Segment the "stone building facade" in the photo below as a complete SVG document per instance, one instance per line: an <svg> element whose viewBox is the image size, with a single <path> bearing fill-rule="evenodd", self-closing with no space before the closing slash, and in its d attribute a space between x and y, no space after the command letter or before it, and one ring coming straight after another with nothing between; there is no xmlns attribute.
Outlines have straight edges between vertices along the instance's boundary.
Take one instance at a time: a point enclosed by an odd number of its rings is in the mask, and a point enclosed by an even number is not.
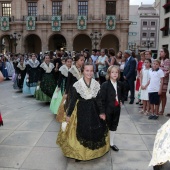
<svg viewBox="0 0 170 170"><path fill-rule="evenodd" d="M96 48L96 49L105 48L114 48L116 52L120 50L126 50L128 45L129 19L129 0L0 0L0 17L9 16L9 30L2 30L2 21L1 19L0 40L0 53L4 50L12 52L22 53L29 52L33 52L38 53L41 51L53 51L57 49L64 48L69 51L79 51L85 48L91 49ZM60 23L62 28L58 31L53 31L51 17L55 15L62 17ZM27 16L35 16L35 30L27 30L26 22ZM77 17L80 15L86 16L86 28L82 30L78 29L77 22ZM115 25L115 29L111 30L107 29L106 24L106 17L109 16L115 16ZM111 25L114 22L114 21L111 21Z"/></svg>

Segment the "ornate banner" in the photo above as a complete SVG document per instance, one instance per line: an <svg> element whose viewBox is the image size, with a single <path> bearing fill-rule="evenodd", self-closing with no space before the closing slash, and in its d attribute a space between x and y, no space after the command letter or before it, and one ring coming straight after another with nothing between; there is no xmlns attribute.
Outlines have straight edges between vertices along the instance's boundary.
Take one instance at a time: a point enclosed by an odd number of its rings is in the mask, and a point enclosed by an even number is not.
<svg viewBox="0 0 170 170"><path fill-rule="evenodd" d="M87 16L78 16L77 22L77 26L78 30L85 30L87 27Z"/></svg>
<svg viewBox="0 0 170 170"><path fill-rule="evenodd" d="M4 31L8 31L9 29L9 17L1 17L0 20L1 30Z"/></svg>
<svg viewBox="0 0 170 170"><path fill-rule="evenodd" d="M36 17L34 16L27 16L26 21L26 29L29 30L35 30L35 23Z"/></svg>
<svg viewBox="0 0 170 170"><path fill-rule="evenodd" d="M52 16L52 20L51 18L52 22L52 31L60 31L61 29L61 16Z"/></svg>
<svg viewBox="0 0 170 170"><path fill-rule="evenodd" d="M106 16L106 29L109 30L114 30L116 26L116 16L112 15L110 16Z"/></svg>

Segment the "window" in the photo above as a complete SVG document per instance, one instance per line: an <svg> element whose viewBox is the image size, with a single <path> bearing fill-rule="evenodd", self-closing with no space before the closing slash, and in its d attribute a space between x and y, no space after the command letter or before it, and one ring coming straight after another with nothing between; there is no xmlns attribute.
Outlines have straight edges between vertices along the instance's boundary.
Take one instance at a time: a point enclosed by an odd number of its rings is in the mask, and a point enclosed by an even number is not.
<svg viewBox="0 0 170 170"><path fill-rule="evenodd" d="M106 1L106 15L116 15L116 1Z"/></svg>
<svg viewBox="0 0 170 170"><path fill-rule="evenodd" d="M168 44L164 45L162 45L162 47L168 49Z"/></svg>
<svg viewBox="0 0 170 170"><path fill-rule="evenodd" d="M60 1L53 1L52 4L52 15L62 15L62 2Z"/></svg>
<svg viewBox="0 0 170 170"><path fill-rule="evenodd" d="M87 16L88 14L88 1L79 1L78 4L78 15L83 15Z"/></svg>
<svg viewBox="0 0 170 170"><path fill-rule="evenodd" d="M155 22L151 22L151 26L155 26L156 25Z"/></svg>
<svg viewBox="0 0 170 170"><path fill-rule="evenodd" d="M129 32L129 36L136 36L138 34L135 32Z"/></svg>
<svg viewBox="0 0 170 170"><path fill-rule="evenodd" d="M151 38L152 37L155 37L155 33L150 33Z"/></svg>
<svg viewBox="0 0 170 170"><path fill-rule="evenodd" d="M131 25L137 25L137 22L131 22Z"/></svg>
<svg viewBox="0 0 170 170"><path fill-rule="evenodd" d="M145 37L147 36L147 33L142 33L142 36Z"/></svg>
<svg viewBox="0 0 170 170"><path fill-rule="evenodd" d="M147 26L147 22L145 20L143 23L143 26Z"/></svg>
<svg viewBox="0 0 170 170"><path fill-rule="evenodd" d="M28 16L36 16L37 14L37 3L35 2L28 2Z"/></svg>
<svg viewBox="0 0 170 170"><path fill-rule="evenodd" d="M2 3L2 16L10 17L11 15L11 3Z"/></svg>

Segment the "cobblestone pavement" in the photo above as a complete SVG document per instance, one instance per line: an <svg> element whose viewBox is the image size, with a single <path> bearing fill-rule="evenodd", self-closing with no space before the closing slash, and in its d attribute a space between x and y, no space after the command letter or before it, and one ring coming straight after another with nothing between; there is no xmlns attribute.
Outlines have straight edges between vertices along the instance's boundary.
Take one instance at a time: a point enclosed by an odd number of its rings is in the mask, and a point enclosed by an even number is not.
<svg viewBox="0 0 170 170"><path fill-rule="evenodd" d="M142 115L138 113L139 109L136 104L130 105L126 102L124 107L122 109L120 121L115 140L116 145L120 148L119 152L111 151L101 158L95 160L83 162L76 162L72 159L68 159L64 157L60 149L56 144L57 134L61 125L55 121L55 116L49 112L49 105L42 102L37 101L32 97L24 95L21 93L13 90L11 81L6 81L0 84L0 110L1 110L4 122L4 126L0 128L0 170L150 170L153 168L148 166L151 157L155 134L162 124L168 120L167 116L162 116L157 120L148 120L147 116ZM170 109L170 100L167 102L166 113ZM170 95L168 94L169 100Z"/></svg>

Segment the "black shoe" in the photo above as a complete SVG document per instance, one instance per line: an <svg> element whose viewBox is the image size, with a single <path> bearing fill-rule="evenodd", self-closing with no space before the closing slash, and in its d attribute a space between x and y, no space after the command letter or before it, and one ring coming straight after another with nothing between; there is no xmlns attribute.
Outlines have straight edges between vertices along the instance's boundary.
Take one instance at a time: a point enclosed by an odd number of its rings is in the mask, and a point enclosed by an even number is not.
<svg viewBox="0 0 170 170"><path fill-rule="evenodd" d="M119 151L118 147L115 145L109 147L113 149L112 150L116 151L117 153Z"/></svg>
<svg viewBox="0 0 170 170"><path fill-rule="evenodd" d="M129 104L133 104L135 102L131 100L129 103Z"/></svg>
<svg viewBox="0 0 170 170"><path fill-rule="evenodd" d="M124 101L127 101L127 98L125 98Z"/></svg>
<svg viewBox="0 0 170 170"><path fill-rule="evenodd" d="M136 104L139 104L139 102L136 102Z"/></svg>
<svg viewBox="0 0 170 170"><path fill-rule="evenodd" d="M75 159L75 162L81 162L81 160Z"/></svg>

